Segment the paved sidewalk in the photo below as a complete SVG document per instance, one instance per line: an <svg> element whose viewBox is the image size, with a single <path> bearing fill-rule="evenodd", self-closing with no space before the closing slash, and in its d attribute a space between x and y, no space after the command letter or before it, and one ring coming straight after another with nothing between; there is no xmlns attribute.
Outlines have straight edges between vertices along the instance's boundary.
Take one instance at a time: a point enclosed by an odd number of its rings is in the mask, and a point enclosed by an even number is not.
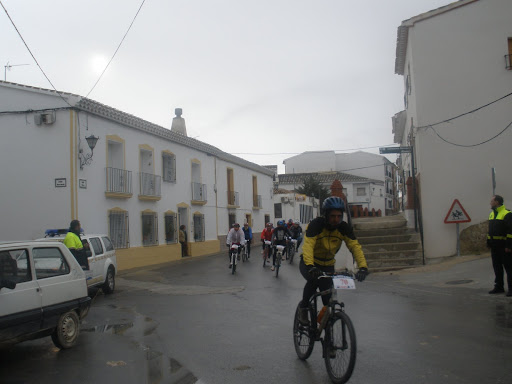
<svg viewBox="0 0 512 384"><path fill-rule="evenodd" d="M394 275L398 277L400 282L430 286L455 288L453 287L468 288L487 291L493 288L494 284L494 274L490 257L490 253L480 255L471 255L456 257L440 263L422 266L396 271L392 271L375 273L376 276Z"/></svg>

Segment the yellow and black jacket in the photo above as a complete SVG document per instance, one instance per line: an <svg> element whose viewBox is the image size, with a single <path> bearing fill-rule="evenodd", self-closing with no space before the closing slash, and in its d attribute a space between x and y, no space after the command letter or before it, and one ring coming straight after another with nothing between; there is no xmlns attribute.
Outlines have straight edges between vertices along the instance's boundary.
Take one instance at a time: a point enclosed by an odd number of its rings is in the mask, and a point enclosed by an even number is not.
<svg viewBox="0 0 512 384"><path fill-rule="evenodd" d="M359 268L363 267L367 268L367 264L361 246L357 240L350 225L343 221L333 230L327 229L327 223L325 217L318 217L308 225L304 239L303 252L303 260L306 265L315 265L330 266L335 264L335 256L344 241L355 259Z"/></svg>
<svg viewBox="0 0 512 384"><path fill-rule="evenodd" d="M489 216L489 229L487 239L488 246L492 248L512 248L512 213L506 209L505 205L501 205L491 212Z"/></svg>

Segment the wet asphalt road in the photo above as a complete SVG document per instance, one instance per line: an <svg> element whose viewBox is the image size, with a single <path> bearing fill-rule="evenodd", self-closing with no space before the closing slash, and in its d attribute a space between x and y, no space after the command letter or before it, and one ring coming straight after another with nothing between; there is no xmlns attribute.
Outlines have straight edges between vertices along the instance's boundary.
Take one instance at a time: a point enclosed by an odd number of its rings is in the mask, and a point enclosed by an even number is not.
<svg viewBox="0 0 512 384"><path fill-rule="evenodd" d="M304 281L298 272L298 263L283 266L277 280L268 267L263 268L257 247L250 262L240 265L234 276L227 267L227 255L195 258L125 273L118 276L116 292L112 295L96 294L89 316L84 320L78 345L67 351L58 351L48 338L23 343L0 351L0 383L124 383L128 384L155 383L329 383L319 343L306 363L297 359L293 346L292 323L295 307L300 299ZM488 295L493 277L489 259L478 259L443 268L435 268L415 273L373 274L355 290L342 294L346 309L355 324L358 346L356 367L350 383L512 383L512 298Z"/></svg>

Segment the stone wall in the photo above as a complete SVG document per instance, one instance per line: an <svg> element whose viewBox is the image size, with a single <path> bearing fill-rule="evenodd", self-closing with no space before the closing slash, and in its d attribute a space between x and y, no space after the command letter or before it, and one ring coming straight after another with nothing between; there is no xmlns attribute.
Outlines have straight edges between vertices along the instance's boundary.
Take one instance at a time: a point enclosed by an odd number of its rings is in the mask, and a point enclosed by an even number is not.
<svg viewBox="0 0 512 384"><path fill-rule="evenodd" d="M460 249L461 255L468 254L479 254L483 253L488 252L486 244L488 228L488 222L487 220L477 224L473 225L461 231L460 236Z"/></svg>

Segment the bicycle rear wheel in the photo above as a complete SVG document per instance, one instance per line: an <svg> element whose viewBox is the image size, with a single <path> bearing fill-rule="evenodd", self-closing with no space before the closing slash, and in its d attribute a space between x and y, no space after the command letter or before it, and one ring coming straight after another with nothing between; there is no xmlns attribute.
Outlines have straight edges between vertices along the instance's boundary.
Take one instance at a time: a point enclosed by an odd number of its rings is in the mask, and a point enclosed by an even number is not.
<svg viewBox="0 0 512 384"><path fill-rule="evenodd" d="M276 275L276 279L278 276L281 263L282 254L281 254L278 252L276 256L276 263L275 267Z"/></svg>
<svg viewBox="0 0 512 384"><path fill-rule="evenodd" d="M314 338L311 337L311 330L309 326L305 326L299 323L299 313L300 303L297 307L295 314L293 328L293 332L294 344L297 355L301 360L306 360L311 354L313 350L314 346ZM313 309L309 308L309 316L310 324L312 320L313 322L312 310Z"/></svg>
<svg viewBox="0 0 512 384"><path fill-rule="evenodd" d="M324 354L325 363L327 371L333 383L339 384L346 383L352 375L356 359L357 346L355 332L352 322L346 313L340 311L333 314L325 329Z"/></svg>
<svg viewBox="0 0 512 384"><path fill-rule="evenodd" d="M289 249L289 263L292 264L293 258L295 253L295 249L293 244Z"/></svg>

